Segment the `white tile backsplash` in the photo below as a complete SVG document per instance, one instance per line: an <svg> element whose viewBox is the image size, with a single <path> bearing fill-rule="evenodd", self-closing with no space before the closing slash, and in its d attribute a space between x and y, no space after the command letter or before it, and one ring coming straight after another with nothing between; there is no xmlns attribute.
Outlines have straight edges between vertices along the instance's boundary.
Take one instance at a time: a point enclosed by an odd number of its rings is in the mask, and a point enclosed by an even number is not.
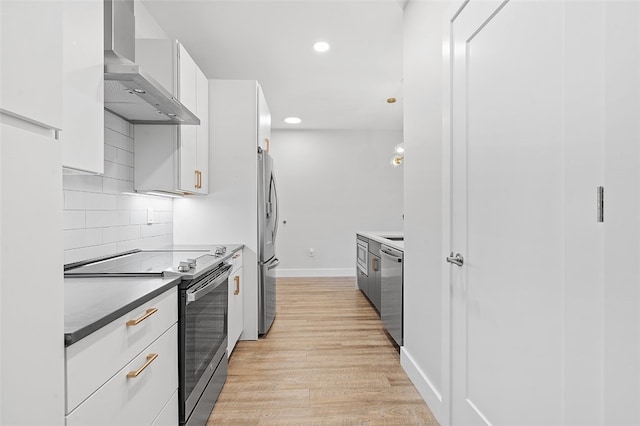
<svg viewBox="0 0 640 426"><path fill-rule="evenodd" d="M65 175L63 183L64 195L64 210L63 223L65 264L85 260L138 248L143 249L152 249L166 247L173 244L173 199L134 194L133 178L134 174L134 126L105 110L105 172L104 176L78 175ZM154 224L147 225L147 207L154 208Z"/></svg>
<svg viewBox="0 0 640 426"><path fill-rule="evenodd" d="M129 218L131 213L127 211L86 211L86 228L97 228L125 226L130 224Z"/></svg>
<svg viewBox="0 0 640 426"><path fill-rule="evenodd" d="M82 229L86 227L86 211L65 210L63 213L63 230L78 229Z"/></svg>
<svg viewBox="0 0 640 426"><path fill-rule="evenodd" d="M74 229L72 230L63 230L63 236L64 246L65 250L80 247L86 247L99 245L103 243L103 236L102 229Z"/></svg>
<svg viewBox="0 0 640 426"><path fill-rule="evenodd" d="M130 225L126 226L111 227L103 228L103 237L105 243L115 243L123 241L133 240L141 238L141 226L137 225Z"/></svg>

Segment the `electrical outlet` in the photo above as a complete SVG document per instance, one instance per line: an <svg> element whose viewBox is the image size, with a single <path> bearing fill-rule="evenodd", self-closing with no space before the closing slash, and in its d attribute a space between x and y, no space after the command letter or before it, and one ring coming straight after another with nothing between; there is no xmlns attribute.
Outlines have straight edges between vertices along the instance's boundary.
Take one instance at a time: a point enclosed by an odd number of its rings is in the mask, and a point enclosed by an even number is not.
<svg viewBox="0 0 640 426"><path fill-rule="evenodd" d="M152 207L148 207L147 210L147 224L151 224L154 223L154 210Z"/></svg>

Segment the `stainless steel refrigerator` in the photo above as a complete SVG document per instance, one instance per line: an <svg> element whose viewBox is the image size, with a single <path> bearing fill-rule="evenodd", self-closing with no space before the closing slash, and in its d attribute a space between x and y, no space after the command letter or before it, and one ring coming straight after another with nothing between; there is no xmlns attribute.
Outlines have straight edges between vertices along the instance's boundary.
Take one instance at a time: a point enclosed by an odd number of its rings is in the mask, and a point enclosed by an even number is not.
<svg viewBox="0 0 640 426"><path fill-rule="evenodd" d="M276 239L278 228L278 198L276 184L273 169L273 159L269 154L258 147L258 330L259 334L267 333L275 318L276 310L276 268L279 263L276 253Z"/></svg>

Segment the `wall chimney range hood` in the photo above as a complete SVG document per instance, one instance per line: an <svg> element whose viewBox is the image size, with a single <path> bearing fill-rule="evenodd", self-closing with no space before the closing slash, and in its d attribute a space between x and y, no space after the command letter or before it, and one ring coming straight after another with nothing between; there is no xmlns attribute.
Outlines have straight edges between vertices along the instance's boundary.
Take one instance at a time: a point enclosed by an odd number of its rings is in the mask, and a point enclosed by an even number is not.
<svg viewBox="0 0 640 426"><path fill-rule="evenodd" d="M133 0L104 0L104 108L133 124L177 124L184 125L189 124L196 125L200 124L199 118L176 99L172 94L145 72L135 62L135 28L134 5Z"/></svg>

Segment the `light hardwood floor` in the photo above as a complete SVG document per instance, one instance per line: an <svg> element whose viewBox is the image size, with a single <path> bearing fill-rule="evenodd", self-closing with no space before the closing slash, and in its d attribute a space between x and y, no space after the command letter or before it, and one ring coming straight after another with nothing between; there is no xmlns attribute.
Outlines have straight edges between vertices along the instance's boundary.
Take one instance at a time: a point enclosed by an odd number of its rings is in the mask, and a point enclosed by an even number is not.
<svg viewBox="0 0 640 426"><path fill-rule="evenodd" d="M227 381L208 422L208 426L230 424L255 425L331 425L338 424L361 425L438 425L430 411L400 366L398 352L384 332L380 319L363 294L355 288L355 280L350 278L280 278L277 283L277 307L276 320L266 337L256 341L239 341L230 359Z"/></svg>

